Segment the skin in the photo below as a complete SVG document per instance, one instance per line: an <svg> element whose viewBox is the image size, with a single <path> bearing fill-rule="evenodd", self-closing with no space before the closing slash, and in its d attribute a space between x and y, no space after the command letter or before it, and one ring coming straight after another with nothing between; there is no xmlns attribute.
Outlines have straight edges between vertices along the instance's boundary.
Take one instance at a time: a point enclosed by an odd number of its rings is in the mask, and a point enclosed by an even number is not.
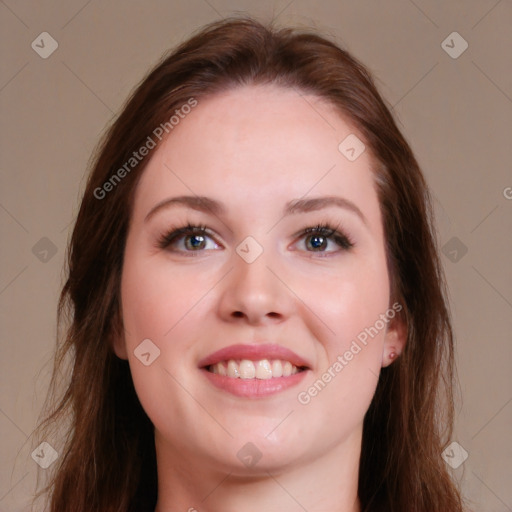
<svg viewBox="0 0 512 512"><path fill-rule="evenodd" d="M121 294L125 337L114 341L115 353L128 360L138 396L154 425L159 485L157 511L241 512L258 511L359 511L357 484L363 419L374 393L380 368L389 364L404 346L404 328L396 321L389 322L306 406L298 402L297 393L308 389L347 350L360 332L372 325L392 306L381 216L368 149L351 163L337 148L340 142L356 130L323 100L274 86L246 86L202 100L154 153L137 187L125 253ZM299 385L265 398L240 398L210 385L197 363L215 350L236 344L278 343L306 359L310 368ZM159 237L188 223L207 226L212 233L204 250L188 251L182 240L173 247L158 248ZM355 246L347 250L330 240L324 252L312 250L301 230L327 222L348 234ZM283 209L289 201L324 196L340 196L357 206L364 220L351 209L333 206L283 217ZM209 197L224 204L225 213L199 212L186 205L164 206L145 219L150 211L163 200L184 195ZM149 366L140 363L133 350L148 337L160 350L160 356ZM235 250L248 235L254 238L264 251L253 263L247 263ZM252 443L263 456L253 467L245 467L236 454L247 443Z"/></svg>

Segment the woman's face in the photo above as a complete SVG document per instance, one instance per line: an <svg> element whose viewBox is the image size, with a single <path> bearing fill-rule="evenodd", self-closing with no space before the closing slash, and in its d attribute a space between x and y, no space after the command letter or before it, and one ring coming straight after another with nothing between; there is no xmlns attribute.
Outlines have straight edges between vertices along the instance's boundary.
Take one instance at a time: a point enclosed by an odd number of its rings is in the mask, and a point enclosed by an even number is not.
<svg viewBox="0 0 512 512"><path fill-rule="evenodd" d="M136 191L122 274L122 314L126 336L115 342L116 355L128 359L138 397L155 427L157 449L174 457L176 461L191 460L236 474L287 468L356 453L360 445L363 418L374 394L381 366L390 363L389 352L399 352L402 343L393 318L401 306L389 302L390 289L381 216L368 153L354 137L356 131L329 105L315 97L272 86L246 86L201 101L173 129L166 141L154 152Z"/></svg>

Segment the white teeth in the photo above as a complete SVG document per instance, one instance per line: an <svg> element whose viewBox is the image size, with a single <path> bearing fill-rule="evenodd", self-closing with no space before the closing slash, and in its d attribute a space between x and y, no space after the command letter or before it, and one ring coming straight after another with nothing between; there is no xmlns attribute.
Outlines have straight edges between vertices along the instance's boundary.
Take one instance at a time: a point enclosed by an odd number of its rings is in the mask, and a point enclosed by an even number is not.
<svg viewBox="0 0 512 512"><path fill-rule="evenodd" d="M282 364L280 360L276 360L272 362L272 376L275 377L281 377L283 374L283 369Z"/></svg>
<svg viewBox="0 0 512 512"><path fill-rule="evenodd" d="M239 365L233 360L229 360L227 366L227 375L232 378L236 378L240 376L239 371Z"/></svg>
<svg viewBox="0 0 512 512"><path fill-rule="evenodd" d="M222 362L220 362L215 365L215 372L213 373L216 373L222 376L226 376L227 374L227 369L224 363Z"/></svg>
<svg viewBox="0 0 512 512"><path fill-rule="evenodd" d="M237 361L236 360L222 361L208 368L212 373L232 378L253 379L267 380L272 378L287 377L295 374L299 372L299 368L288 361L263 359L258 361L245 360Z"/></svg>
<svg viewBox="0 0 512 512"><path fill-rule="evenodd" d="M245 379L252 379L256 376L256 371L255 366L253 362L249 360L242 360L239 366L240 378Z"/></svg>
<svg viewBox="0 0 512 512"><path fill-rule="evenodd" d="M272 378L273 374L271 366L268 360L262 360L257 362L256 369L256 373L255 375L257 379L268 379Z"/></svg>

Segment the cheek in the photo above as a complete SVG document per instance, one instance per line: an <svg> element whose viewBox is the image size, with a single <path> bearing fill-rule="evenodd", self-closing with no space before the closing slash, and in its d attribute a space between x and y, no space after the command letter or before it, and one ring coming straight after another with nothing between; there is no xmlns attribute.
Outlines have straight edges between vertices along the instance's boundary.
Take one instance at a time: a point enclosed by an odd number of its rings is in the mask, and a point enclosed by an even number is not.
<svg viewBox="0 0 512 512"><path fill-rule="evenodd" d="M124 264L121 288L123 321L125 326L125 340L133 382L141 404L155 426L163 430L179 429L175 417L193 417L201 414L195 408L195 403L183 389L192 389L187 381L190 371L184 364L189 361L197 336L193 329L200 329L200 319L204 318L207 301L202 299L208 289L208 282L195 279L194 286L190 286L191 276L184 272L171 271L171 265L156 259L137 257L128 254ZM149 357L141 357L141 353L149 353ZM144 351L140 350L141 343L145 343Z"/></svg>
<svg viewBox="0 0 512 512"><path fill-rule="evenodd" d="M194 277L185 271L176 271L174 267L162 258L149 258L135 257L126 259L123 271L121 295L122 295L122 312L130 347L146 338L152 339L162 348L183 322L189 321L191 317L197 316L201 300L208 288L208 279L197 279L197 272Z"/></svg>
<svg viewBox="0 0 512 512"><path fill-rule="evenodd" d="M169 387L172 383L172 378L166 370L173 376L179 368L177 361L181 361L187 350L188 339L182 332L188 320L198 314L194 307L200 298L200 290L186 286L180 274L175 272L171 276L169 269L154 259L146 259L128 252L124 265L121 285L122 313L125 335L125 343L135 387L145 408L152 403L165 398L158 390L165 389L169 392Z"/></svg>
<svg viewBox="0 0 512 512"><path fill-rule="evenodd" d="M337 425L349 425L353 427L363 419L373 397L377 383L381 365L383 346L387 325L392 316L386 317L389 306L389 281L386 262L384 255L377 253L377 258L348 265L341 271L329 279L322 279L322 286L315 285L315 277L310 278L308 287L302 287L300 291L322 322L316 333L322 344L321 367L315 376L315 380L300 390L298 401L307 411L308 417L324 417L327 411Z"/></svg>
<svg viewBox="0 0 512 512"><path fill-rule="evenodd" d="M377 253L375 257L364 259L353 257L340 262L338 271L309 272L307 278L300 277L295 280L294 290L315 315L309 315L311 321L310 329L316 324L318 339L322 341L331 361L342 351L346 350L352 341L367 329L373 326L388 309L390 288L385 256ZM379 323L381 335L365 352L370 351L379 345L385 331ZM302 317L307 318L305 312Z"/></svg>
<svg viewBox="0 0 512 512"><path fill-rule="evenodd" d="M322 365L311 380L298 391L297 400L308 429L312 431L321 430L326 441L348 436L359 429L375 393L381 367L384 338L387 324L381 318L388 310L387 294L374 291L373 295L365 293L365 289L360 287L345 286L338 295L337 305L332 305L329 311L323 310L325 321L333 327L334 333L325 330L322 340L325 357L322 361Z"/></svg>

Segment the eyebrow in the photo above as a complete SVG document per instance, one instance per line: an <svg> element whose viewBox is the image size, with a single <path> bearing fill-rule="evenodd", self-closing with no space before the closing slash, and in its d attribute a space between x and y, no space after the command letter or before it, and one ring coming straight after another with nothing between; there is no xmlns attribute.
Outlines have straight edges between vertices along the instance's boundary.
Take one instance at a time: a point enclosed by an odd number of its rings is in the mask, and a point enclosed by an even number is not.
<svg viewBox="0 0 512 512"><path fill-rule="evenodd" d="M329 207L337 207L346 209L356 214L365 225L367 225L367 221L363 213L354 203L347 199L336 196L324 196L315 198L294 200L287 203L284 210L284 216L320 210ZM146 222L159 211L174 206L185 206L200 212L209 213L218 216L225 214L226 210L225 206L220 202L205 196L179 196L166 199L160 202L152 208L146 216L143 222Z"/></svg>
<svg viewBox="0 0 512 512"><path fill-rule="evenodd" d="M365 225L367 225L367 221L364 215L357 205L348 199L337 196L323 196L321 197L306 199L300 199L288 202L285 208L284 215L287 215L301 213L306 213L311 211L315 211L332 206L346 209L356 214Z"/></svg>
<svg viewBox="0 0 512 512"><path fill-rule="evenodd" d="M210 198L203 196L179 196L177 197L169 198L160 202L149 211L144 220L145 223L159 211L176 205L182 205L201 212L208 213L218 216L224 214L226 211L225 207L219 202Z"/></svg>

